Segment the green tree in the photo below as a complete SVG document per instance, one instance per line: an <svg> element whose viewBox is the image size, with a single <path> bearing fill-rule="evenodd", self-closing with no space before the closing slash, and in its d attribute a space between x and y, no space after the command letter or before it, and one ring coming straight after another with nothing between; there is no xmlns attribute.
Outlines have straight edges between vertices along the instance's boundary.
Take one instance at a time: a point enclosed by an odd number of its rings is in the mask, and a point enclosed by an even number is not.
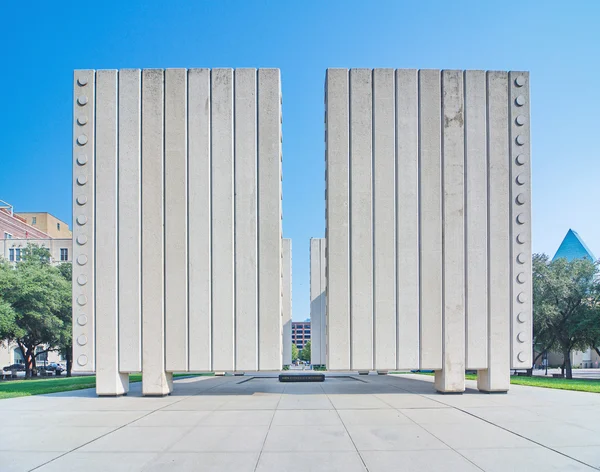
<svg viewBox="0 0 600 472"><path fill-rule="evenodd" d="M292 344L292 348L291 346L292 352L292 362L295 362L299 357L299 352L297 347L296 344Z"/></svg>
<svg viewBox="0 0 600 472"><path fill-rule="evenodd" d="M301 360L308 362L310 362L311 358L311 341L308 341L305 345L303 349L301 350L299 355Z"/></svg>
<svg viewBox="0 0 600 472"><path fill-rule="evenodd" d="M9 320L7 331L3 337L4 341L14 341L22 350L26 364L26 376L32 376L36 370L36 357L45 352L57 349L60 344L66 342L65 333L71 327L71 285L61 273L59 269L50 265L50 254L47 249L33 245L29 245L24 251L22 261L14 265L4 261L0 262L0 299L2 303L2 320ZM44 350L36 350L41 345L49 346Z"/></svg>
<svg viewBox="0 0 600 472"><path fill-rule="evenodd" d="M584 350L590 346L590 330L600 322L600 312L598 303L600 295L600 285L598 279L598 264L586 259L576 259L568 262L564 257L551 262L545 254L536 254L533 258L533 307L535 344L544 345L546 350L556 349L563 353L564 361L564 370L567 378L572 379L571 352L575 350Z"/></svg>

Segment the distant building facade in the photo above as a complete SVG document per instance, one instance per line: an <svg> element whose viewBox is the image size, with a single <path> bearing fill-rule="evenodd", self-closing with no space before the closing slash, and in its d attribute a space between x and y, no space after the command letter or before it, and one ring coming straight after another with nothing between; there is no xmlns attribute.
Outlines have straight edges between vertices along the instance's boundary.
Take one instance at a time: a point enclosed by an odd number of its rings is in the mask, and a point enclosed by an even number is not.
<svg viewBox="0 0 600 472"><path fill-rule="evenodd" d="M303 349L306 344L311 340L311 322L308 320L301 322L292 322L292 344L295 344L299 350Z"/></svg>
<svg viewBox="0 0 600 472"><path fill-rule="evenodd" d="M47 234L52 238L59 239L68 239L72 238L72 233L67 223L46 212L20 212L15 214L18 217L22 218L31 226L42 231Z"/></svg>

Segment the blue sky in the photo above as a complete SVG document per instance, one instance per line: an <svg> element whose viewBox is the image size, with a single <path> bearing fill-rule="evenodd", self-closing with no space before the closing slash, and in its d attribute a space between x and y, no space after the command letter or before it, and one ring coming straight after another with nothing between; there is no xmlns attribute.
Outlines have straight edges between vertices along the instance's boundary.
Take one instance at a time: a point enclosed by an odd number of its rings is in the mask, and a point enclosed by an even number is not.
<svg viewBox="0 0 600 472"><path fill-rule="evenodd" d="M2 2L0 9L0 104L0 198L13 204L19 211L48 211L65 220L71 222L71 98L72 70L77 68L174 67L279 67L282 74L283 104L283 190L284 236L293 239L293 283L294 319L301 320L309 316L309 282L308 259L309 237L324 237L324 179L323 100L324 75L326 67L369 67L530 70L532 93L533 227L533 249L553 255L569 227L577 231L595 254L600 254L600 221L597 210L600 199L600 153L598 143L600 132L600 1L524 1L513 2L355 1L148 1L44 2Z"/></svg>

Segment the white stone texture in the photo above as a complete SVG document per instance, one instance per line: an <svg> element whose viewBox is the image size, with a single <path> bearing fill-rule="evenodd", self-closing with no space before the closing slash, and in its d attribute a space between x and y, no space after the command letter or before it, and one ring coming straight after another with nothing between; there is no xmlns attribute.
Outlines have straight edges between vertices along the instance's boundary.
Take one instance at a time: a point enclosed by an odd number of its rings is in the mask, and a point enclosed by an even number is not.
<svg viewBox="0 0 600 472"><path fill-rule="evenodd" d="M212 276L211 255L211 171L210 122L211 110L210 69L189 69L188 74L188 242L188 275L189 287L193 288L189 293L189 370L194 371L210 371L212 367L211 355L212 349L211 316L211 282Z"/></svg>
<svg viewBox="0 0 600 472"><path fill-rule="evenodd" d="M256 140L257 132L256 69L237 69L234 74L235 88L235 274L236 370L243 371L258 371L258 285L257 222L257 157Z"/></svg>
<svg viewBox="0 0 600 472"><path fill-rule="evenodd" d="M349 82L347 69L328 69L326 80L326 238L329 243L327 247L327 312L328 316L327 323L328 342L327 351L327 367L331 370L350 370L350 308L349 221L350 202L349 189Z"/></svg>
<svg viewBox="0 0 600 472"><path fill-rule="evenodd" d="M282 234L281 222L282 218L281 197L282 160L281 147L281 94L280 73L278 69L258 69L258 212L259 216L258 227L258 300L259 370L280 370L282 363L282 281L281 277L282 269L281 244Z"/></svg>
<svg viewBox="0 0 600 472"><path fill-rule="evenodd" d="M188 181L187 118L187 71L183 69L166 69L165 74L165 301L166 371L188 371L188 237L188 203L187 199Z"/></svg>
<svg viewBox="0 0 600 472"><path fill-rule="evenodd" d="M397 215L396 224L397 257L396 261L397 283L397 313L398 317L397 330L397 369L420 368L419 345L420 335L419 312L420 295L419 268L419 130L418 112L418 71L398 69L396 73L396 172L397 179L396 194Z"/></svg>
<svg viewBox="0 0 600 472"><path fill-rule="evenodd" d="M483 369L487 367L487 308L488 304L487 291L488 287L487 246L488 229L487 222L487 160L486 75L485 71L465 71L465 166L465 198L466 278L466 369Z"/></svg>
<svg viewBox="0 0 600 472"><path fill-rule="evenodd" d="M373 343L373 216L372 171L373 167L372 142L372 71L367 69L351 69L350 74L350 265L351 365L352 370L372 370L374 354Z"/></svg>
<svg viewBox="0 0 600 472"><path fill-rule="evenodd" d="M142 388L144 395L164 396L171 392L171 384L172 374L167 374L165 363L165 299L164 244L164 71L160 69L147 69L142 72L142 268L142 368L143 375ZM97 283L102 284L101 280L97 278ZM99 350L99 357L104 354Z"/></svg>
<svg viewBox="0 0 600 472"><path fill-rule="evenodd" d="M374 327L374 365L379 370L395 370L397 363L397 354L396 340L397 332L396 289L396 215L395 118L394 69L374 69L373 74L373 227L373 247Z"/></svg>
<svg viewBox="0 0 600 472"><path fill-rule="evenodd" d="M88 259L85 265L73 263L72 276L73 282L73 361L72 368L74 372L89 372L95 370L95 286L94 282L95 264L95 224L94 211L95 203L95 95L96 79L94 70L75 70L73 80L73 204L73 218L75 222L74 228L73 261L77 261L82 255ZM82 134L88 137L85 145L79 145L76 138ZM75 118L84 115L87 119L84 125L79 124ZM79 97L86 97L86 105L80 105L78 101ZM78 222L80 215L85 217L83 225ZM77 280L87 281L83 284L77 283ZM80 344L78 340L85 341L85 344Z"/></svg>
<svg viewBox="0 0 600 472"><path fill-rule="evenodd" d="M213 369L217 371L234 371L234 305L235 301L234 278L234 171L233 144L234 140L233 119L233 69L213 69L211 75L211 123L212 165L211 169L212 185L211 205L212 217L212 334L213 338L212 349Z"/></svg>
<svg viewBox="0 0 600 472"><path fill-rule="evenodd" d="M310 309L311 331L311 364L316 365L326 365L326 315L325 310L326 284L325 275L326 271L325 252L325 238L311 238L310 243Z"/></svg>
<svg viewBox="0 0 600 472"><path fill-rule="evenodd" d="M533 339L532 304L531 190L530 108L529 72L509 72L510 109L510 146L511 190L511 284L512 294L511 317L511 369L529 369L532 365ZM519 214L525 223L521 224L515 219ZM522 97L522 105L517 105L517 97ZM518 135L524 140L522 145L517 140ZM517 156L522 156L518 159L521 164L517 163Z"/></svg>
<svg viewBox="0 0 600 472"><path fill-rule="evenodd" d="M96 350L101 353L96 362L96 388L98 395L118 395L127 393L129 385L128 374L119 373L118 315L119 311L118 282L118 183L118 74L116 70L106 70L97 72L96 87L97 98L96 117L96 131L98 138L96 142L96 203L95 207L96 255L96 277L101 283L96 284L96 310L99 315L96 321ZM81 340L76 338L75 343L81 344Z"/></svg>
<svg viewBox="0 0 600 472"><path fill-rule="evenodd" d="M443 193L443 268L442 369L435 372L435 383L437 391L446 392L461 392L465 390L465 284L464 193L464 114L463 75L462 71L442 71L442 171Z"/></svg>
<svg viewBox="0 0 600 472"><path fill-rule="evenodd" d="M290 365L292 362L291 354L292 318L292 240L285 237L282 241L282 253L283 263L282 275L283 303L283 314L282 325L283 339L282 344L283 356L282 365Z"/></svg>
<svg viewBox="0 0 600 472"><path fill-rule="evenodd" d="M118 187L118 260L119 282L119 371L124 372L138 372L142 371L141 358L141 182L141 74L139 69L119 70L119 104L118 119L119 129L118 140L119 168Z"/></svg>
<svg viewBox="0 0 600 472"><path fill-rule="evenodd" d="M478 371L478 389L485 391L507 391L510 383L510 326L511 298L510 271L511 261L510 246L510 206L509 202L510 186L508 88L508 74L504 72L488 72L487 77L488 187L488 266L489 270L488 285L488 356L487 369Z"/></svg>

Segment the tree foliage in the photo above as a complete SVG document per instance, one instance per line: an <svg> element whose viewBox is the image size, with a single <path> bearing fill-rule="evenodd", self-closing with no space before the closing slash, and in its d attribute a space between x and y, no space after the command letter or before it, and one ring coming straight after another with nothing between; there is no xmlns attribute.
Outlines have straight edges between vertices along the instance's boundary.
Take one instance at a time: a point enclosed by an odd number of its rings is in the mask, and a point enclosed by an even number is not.
<svg viewBox="0 0 600 472"><path fill-rule="evenodd" d="M594 339L594 333L599 332L600 314L599 304L600 296L600 285L598 277L598 264L586 259L576 259L568 262L564 257L551 262L545 254L536 254L533 258L533 289L534 341L537 346L542 346L546 350L558 350L563 354L567 378L572 378L572 370L570 355L573 350L585 350L591 345L596 345L598 338Z"/></svg>
<svg viewBox="0 0 600 472"><path fill-rule="evenodd" d="M291 346L292 352L292 362L296 361L299 357L299 352L297 347L296 344L292 343L292 348Z"/></svg>
<svg viewBox="0 0 600 472"><path fill-rule="evenodd" d="M300 352L299 356L301 360L308 362L310 362L311 358L311 341L308 341Z"/></svg>
<svg viewBox="0 0 600 472"><path fill-rule="evenodd" d="M50 265L50 253L46 248L30 245L23 251L22 261L14 265L6 261L0 261L0 339L16 342L23 352L26 363L26 375L30 377L36 368L36 356L46 351L36 352L37 347L44 345L50 346L51 350L65 348L71 344L71 283L66 276L68 269L58 268Z"/></svg>

